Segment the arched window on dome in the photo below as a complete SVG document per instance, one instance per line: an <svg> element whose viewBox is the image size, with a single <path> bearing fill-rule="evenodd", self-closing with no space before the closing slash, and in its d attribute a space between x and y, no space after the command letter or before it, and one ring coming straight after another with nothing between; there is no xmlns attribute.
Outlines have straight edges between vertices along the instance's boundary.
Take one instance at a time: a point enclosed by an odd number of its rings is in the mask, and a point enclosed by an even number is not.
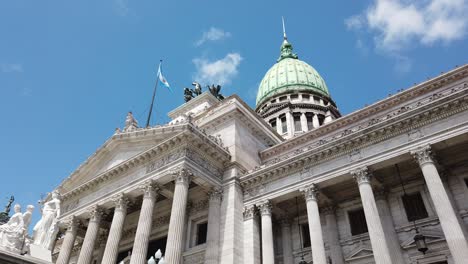
<svg viewBox="0 0 468 264"><path fill-rule="evenodd" d="M301 117L301 113L293 113L294 129L295 132L302 132L301 122L300 115Z"/></svg>
<svg viewBox="0 0 468 264"><path fill-rule="evenodd" d="M281 133L283 134L288 132L287 123L286 115L284 114L280 115L279 117L281 124Z"/></svg>
<svg viewBox="0 0 468 264"><path fill-rule="evenodd" d="M269 121L269 122L272 128L276 130L277 127L276 118L274 118Z"/></svg>
<svg viewBox="0 0 468 264"><path fill-rule="evenodd" d="M325 116L321 114L318 114L319 125L321 125L319 126L323 125L325 118Z"/></svg>
<svg viewBox="0 0 468 264"><path fill-rule="evenodd" d="M314 128L313 125L313 113L307 113L305 114L307 123L307 127L309 131L313 129Z"/></svg>

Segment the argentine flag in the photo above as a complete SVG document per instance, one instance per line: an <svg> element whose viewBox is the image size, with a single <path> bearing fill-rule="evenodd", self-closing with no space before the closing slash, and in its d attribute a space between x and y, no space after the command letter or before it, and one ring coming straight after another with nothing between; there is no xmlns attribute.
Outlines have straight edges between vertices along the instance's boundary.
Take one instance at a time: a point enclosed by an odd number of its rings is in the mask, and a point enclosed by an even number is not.
<svg viewBox="0 0 468 264"><path fill-rule="evenodd" d="M159 81L166 87L171 91L172 91L170 86L168 82L164 76L163 76L162 72L162 68L161 66L162 62L159 64L158 73L157 73Z"/></svg>

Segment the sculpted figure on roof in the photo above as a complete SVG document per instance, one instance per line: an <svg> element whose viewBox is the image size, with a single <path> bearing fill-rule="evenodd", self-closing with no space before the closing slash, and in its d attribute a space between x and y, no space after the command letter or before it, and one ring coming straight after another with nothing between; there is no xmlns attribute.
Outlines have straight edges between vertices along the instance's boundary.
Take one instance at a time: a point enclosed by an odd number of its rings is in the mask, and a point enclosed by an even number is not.
<svg viewBox="0 0 468 264"><path fill-rule="evenodd" d="M52 199L44 203L42 211L42 217L38 223L34 226L33 231L33 244L41 246L43 248L50 250L52 246L58 231L58 218L61 212L60 207L61 202L60 200L59 193L55 190L52 194Z"/></svg>

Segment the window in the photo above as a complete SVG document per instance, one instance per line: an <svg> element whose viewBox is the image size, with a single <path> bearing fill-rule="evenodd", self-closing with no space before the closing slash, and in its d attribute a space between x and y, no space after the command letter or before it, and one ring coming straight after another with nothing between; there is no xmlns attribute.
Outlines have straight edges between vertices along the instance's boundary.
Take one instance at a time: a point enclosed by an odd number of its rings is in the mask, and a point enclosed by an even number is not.
<svg viewBox="0 0 468 264"><path fill-rule="evenodd" d="M320 127L322 125L323 125L325 117L324 115L319 114L318 117Z"/></svg>
<svg viewBox="0 0 468 264"><path fill-rule="evenodd" d="M314 96L313 98L314 102L314 103L319 104L320 104L320 102L319 98L318 98Z"/></svg>
<svg viewBox="0 0 468 264"><path fill-rule="evenodd" d="M280 116L280 119L282 128L281 132L282 130L282 133L286 133L287 131L287 126L286 117L287 116L284 115Z"/></svg>
<svg viewBox="0 0 468 264"><path fill-rule="evenodd" d="M280 102L288 100L287 99L287 97L285 96L283 96L279 98L279 100Z"/></svg>
<svg viewBox="0 0 468 264"><path fill-rule="evenodd" d="M276 99L275 99L270 102L272 103L276 103Z"/></svg>
<svg viewBox="0 0 468 264"><path fill-rule="evenodd" d="M310 96L305 94L303 94L302 97L303 100L309 100L310 98Z"/></svg>
<svg viewBox="0 0 468 264"><path fill-rule="evenodd" d="M197 224L196 231L196 245L206 244L207 234L207 222L205 222L203 223Z"/></svg>
<svg viewBox="0 0 468 264"><path fill-rule="evenodd" d="M301 224L301 232L302 238L303 248L306 248L311 246L310 236L309 229L309 225L307 224Z"/></svg>
<svg viewBox="0 0 468 264"><path fill-rule="evenodd" d="M298 94L292 94L291 96L290 94L290 99L293 100L299 99L298 98Z"/></svg>
<svg viewBox="0 0 468 264"><path fill-rule="evenodd" d="M301 124L301 114L299 113L294 113L293 116L294 124L294 128L296 132L298 132L302 131Z"/></svg>
<svg viewBox="0 0 468 264"><path fill-rule="evenodd" d="M305 116L306 114L307 126L308 130L312 130L313 128L313 114L311 113L306 113Z"/></svg>
<svg viewBox="0 0 468 264"><path fill-rule="evenodd" d="M276 123L276 119L271 119L273 120L269 120L271 121L269 122L272 128L276 129L277 124Z"/></svg>
<svg viewBox="0 0 468 264"><path fill-rule="evenodd" d="M351 230L351 235L357 235L365 233L369 232L368 231L367 225L365 217L364 211L361 207L361 209L350 211L348 213Z"/></svg>
<svg viewBox="0 0 468 264"><path fill-rule="evenodd" d="M428 217L428 213L423 202L421 194L418 192L413 194L407 195L402 196L403 203L407 217L408 221L415 221L421 219L427 218Z"/></svg>

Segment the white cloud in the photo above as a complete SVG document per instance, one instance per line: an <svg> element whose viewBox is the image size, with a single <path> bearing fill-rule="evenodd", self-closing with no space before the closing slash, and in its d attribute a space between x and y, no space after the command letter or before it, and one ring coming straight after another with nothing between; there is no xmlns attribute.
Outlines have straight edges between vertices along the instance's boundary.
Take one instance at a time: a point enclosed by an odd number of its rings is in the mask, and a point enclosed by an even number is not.
<svg viewBox="0 0 468 264"><path fill-rule="evenodd" d="M231 33L218 28L212 27L207 31L203 32L202 36L201 37L195 44L197 46L199 46L203 44L208 41L215 41L222 40L226 38L231 37Z"/></svg>
<svg viewBox="0 0 468 264"><path fill-rule="evenodd" d="M234 78L238 73L238 68L242 59L243 59L239 53L229 53L223 58L218 60L212 61L206 60L208 59L198 58L194 59L193 62L197 69L195 76L195 80L202 83L213 84L218 84L222 85L231 83L232 78Z"/></svg>
<svg viewBox="0 0 468 264"><path fill-rule="evenodd" d="M414 43L419 43L423 45L432 45L438 42L445 44L464 37L468 24L468 16L465 14L468 9L468 5L466 0L432 0L413 2L402 0L377 0L362 14L353 16L345 20L346 27L351 30L361 30L366 26L373 32L377 33L374 39L379 50L394 52L398 52L407 48Z"/></svg>
<svg viewBox="0 0 468 264"><path fill-rule="evenodd" d="M11 73L16 72L20 73L24 71L23 70L22 64L16 63L3 63L1 64L0 65L0 71L4 73Z"/></svg>

